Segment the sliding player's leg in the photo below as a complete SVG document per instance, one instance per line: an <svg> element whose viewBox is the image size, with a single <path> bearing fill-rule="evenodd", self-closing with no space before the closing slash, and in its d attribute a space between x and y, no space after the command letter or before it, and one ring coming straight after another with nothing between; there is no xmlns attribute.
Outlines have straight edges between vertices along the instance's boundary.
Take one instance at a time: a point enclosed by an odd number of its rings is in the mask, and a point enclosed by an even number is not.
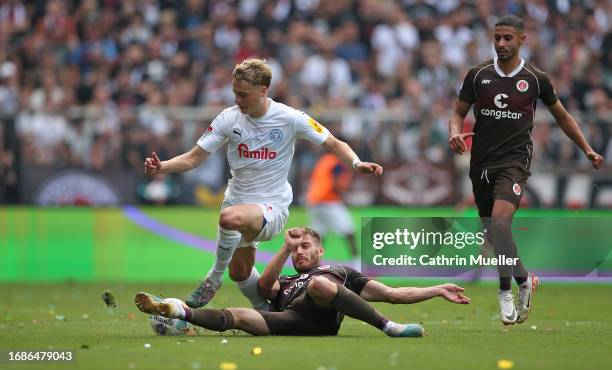
<svg viewBox="0 0 612 370"><path fill-rule="evenodd" d="M388 320L366 301L361 297L345 287L321 276L313 278L308 284L306 302L303 304L308 304L309 297L318 307L332 307L348 316L365 322L373 326L382 331L386 334L393 337L419 337L423 336L424 332L423 328L417 324L401 324Z"/></svg>
<svg viewBox="0 0 612 370"><path fill-rule="evenodd" d="M135 300L136 305L142 312L172 318L181 319L198 326L211 330L221 332L232 329L236 329L244 331L253 335L269 335L270 331L262 315L257 310L246 308L230 308L221 310L203 309L194 309L190 308L183 302L175 298L169 298L161 299L145 292L141 292L136 295Z"/></svg>

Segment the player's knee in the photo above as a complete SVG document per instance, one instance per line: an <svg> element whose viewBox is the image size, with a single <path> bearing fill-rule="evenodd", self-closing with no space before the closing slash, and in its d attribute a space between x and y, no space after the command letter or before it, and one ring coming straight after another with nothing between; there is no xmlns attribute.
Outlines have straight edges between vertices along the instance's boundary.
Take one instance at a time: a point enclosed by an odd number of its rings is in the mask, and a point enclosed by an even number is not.
<svg viewBox="0 0 612 370"><path fill-rule="evenodd" d="M231 230L236 230L241 226L239 214L230 209L232 207L228 207L230 208L223 209L220 214L219 221L219 226L226 229Z"/></svg>
<svg viewBox="0 0 612 370"><path fill-rule="evenodd" d="M499 224L510 224L512 220L514 213L514 209L513 209L509 207L493 207L493 209L491 213L491 222L493 223L497 222Z"/></svg>
<svg viewBox="0 0 612 370"><path fill-rule="evenodd" d="M231 323L233 328L235 327L239 327L243 326L245 321L242 312L243 309L239 308L229 308L222 311L226 311L231 315L232 321Z"/></svg>
<svg viewBox="0 0 612 370"><path fill-rule="evenodd" d="M337 292L337 289L334 283L327 279L323 277L314 277L309 283L307 289L309 295L314 299L321 299L327 301L331 301Z"/></svg>
<svg viewBox="0 0 612 370"><path fill-rule="evenodd" d="M512 217L510 217L506 215L495 215L495 213L491 219L490 227L495 231L504 231L511 228Z"/></svg>

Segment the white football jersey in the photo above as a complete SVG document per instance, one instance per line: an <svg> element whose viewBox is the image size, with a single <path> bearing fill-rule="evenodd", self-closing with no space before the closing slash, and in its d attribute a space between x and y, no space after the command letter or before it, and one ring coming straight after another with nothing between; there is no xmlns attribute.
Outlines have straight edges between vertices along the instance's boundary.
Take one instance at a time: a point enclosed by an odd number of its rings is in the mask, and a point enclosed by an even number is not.
<svg viewBox="0 0 612 370"><path fill-rule="evenodd" d="M240 112L238 106L227 108L216 117L197 143L205 151L213 153L225 144L228 144L227 155L232 177L229 181L225 196L226 200L233 204L258 203L272 203L286 208L291 204L293 197L292 189L287 179L294 152L295 139L301 138L320 145L328 138L329 131L305 113L270 99L270 106L265 115L259 118L254 118Z"/></svg>

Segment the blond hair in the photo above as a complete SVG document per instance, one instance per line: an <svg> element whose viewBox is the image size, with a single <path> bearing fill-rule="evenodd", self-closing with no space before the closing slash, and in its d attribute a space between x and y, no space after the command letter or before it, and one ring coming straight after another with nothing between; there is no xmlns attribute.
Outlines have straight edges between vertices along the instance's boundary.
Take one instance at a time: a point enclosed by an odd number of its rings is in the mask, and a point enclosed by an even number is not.
<svg viewBox="0 0 612 370"><path fill-rule="evenodd" d="M257 59L254 58L250 59L246 59L235 67L232 75L235 80L243 80L253 85L269 87L272 79L272 71L270 67L264 59Z"/></svg>

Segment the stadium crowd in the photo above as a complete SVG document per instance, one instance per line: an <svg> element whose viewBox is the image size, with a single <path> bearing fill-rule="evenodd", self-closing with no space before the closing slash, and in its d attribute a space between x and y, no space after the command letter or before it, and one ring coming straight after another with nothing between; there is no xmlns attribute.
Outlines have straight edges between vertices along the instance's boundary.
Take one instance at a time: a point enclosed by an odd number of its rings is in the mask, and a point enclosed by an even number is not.
<svg viewBox="0 0 612 370"><path fill-rule="evenodd" d="M455 96L468 68L494 55L491 42L491 27L498 15L514 12L526 21L528 37L522 55L550 75L563 103L580 117L580 122L597 152L609 157L610 119L612 108L612 2L605 0L574 1L570 0L490 1L434 0L183 0L68 0L30 1L6 0L0 2L0 187L7 201L17 198L21 169L28 166L77 167L101 171L123 167L141 174L143 157L154 147L163 159L189 149L208 123L207 119L184 119L161 107L203 106L221 109L234 103L230 76L235 63L249 57L265 57L273 68L271 98L312 113L357 108L368 110L393 109L411 114L398 116L388 122L353 113L328 124L360 151L362 158L384 162L392 159L446 161L452 158L447 147L447 122ZM538 166L587 164L555 126L537 121L534 136ZM302 174L314 162L311 153L299 144L296 174ZM75 114L70 107L84 108ZM198 130L185 131L190 124Z"/></svg>

